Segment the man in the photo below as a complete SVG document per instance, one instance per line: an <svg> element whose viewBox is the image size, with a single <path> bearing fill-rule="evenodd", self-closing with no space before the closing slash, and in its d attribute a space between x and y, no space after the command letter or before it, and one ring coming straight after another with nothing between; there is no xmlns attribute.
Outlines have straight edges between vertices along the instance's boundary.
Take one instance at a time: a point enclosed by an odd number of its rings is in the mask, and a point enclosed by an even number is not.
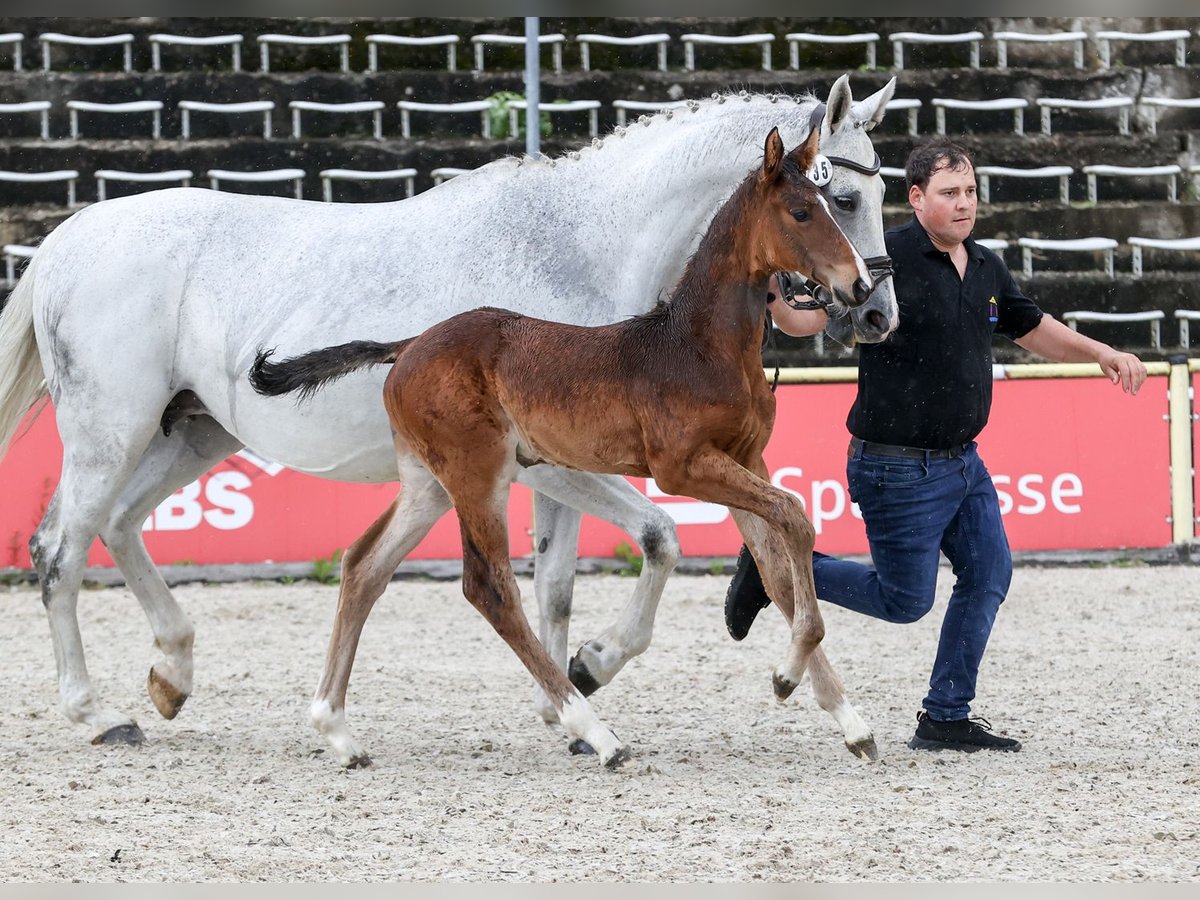
<svg viewBox="0 0 1200 900"><path fill-rule="evenodd" d="M858 392L847 421L851 435L847 473L849 492L862 511L874 568L814 552L814 574L818 598L889 622L908 623L920 619L933 606L940 550L951 561L956 581L943 622L929 687L910 748L1019 751L1020 742L992 733L985 720L969 718L978 670L995 617L1010 585L1011 558L994 486L973 442L988 420L992 391L992 333L999 332L1030 352L1057 362L1094 362L1127 393L1136 394L1147 374L1139 358L1077 333L1044 313L1022 293L1001 259L970 238L976 219L976 181L969 151L949 139L940 138L914 148L905 166L913 220L886 233L886 244L894 264L901 325L884 343L860 346ZM734 639L743 639L757 611L769 603L751 557L744 550L726 601L726 622ZM773 321L786 333L798 336L818 333L826 324L825 313L772 302Z"/></svg>

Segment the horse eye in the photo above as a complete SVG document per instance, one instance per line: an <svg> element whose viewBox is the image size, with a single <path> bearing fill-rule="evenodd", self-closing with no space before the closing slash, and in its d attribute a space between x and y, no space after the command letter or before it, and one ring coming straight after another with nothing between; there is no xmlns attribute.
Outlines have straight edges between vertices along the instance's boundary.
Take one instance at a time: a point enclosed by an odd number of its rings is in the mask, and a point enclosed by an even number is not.
<svg viewBox="0 0 1200 900"><path fill-rule="evenodd" d="M807 222L810 218L810 213L806 210L798 210L791 210L791 214L797 222Z"/></svg>
<svg viewBox="0 0 1200 900"><path fill-rule="evenodd" d="M852 197L845 196L835 197L835 204L839 210L846 211L853 211L856 207L856 200Z"/></svg>

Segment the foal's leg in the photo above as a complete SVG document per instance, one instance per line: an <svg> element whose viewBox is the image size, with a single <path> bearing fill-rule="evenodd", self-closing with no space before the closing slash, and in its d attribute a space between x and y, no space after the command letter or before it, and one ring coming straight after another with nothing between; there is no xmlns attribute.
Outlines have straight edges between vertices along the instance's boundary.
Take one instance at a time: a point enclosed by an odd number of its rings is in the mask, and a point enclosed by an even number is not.
<svg viewBox="0 0 1200 900"><path fill-rule="evenodd" d="M534 634L523 611L519 590L509 562L506 517L508 484L496 491L494 484L447 485L453 493L462 531L464 564L463 591L467 598L513 650L541 687L554 707L559 720L572 738L584 741L596 750L605 766L611 768L619 767L630 758L629 752L595 714L588 703L556 665Z"/></svg>
<svg viewBox="0 0 1200 900"><path fill-rule="evenodd" d="M846 697L843 684L819 644L810 657L808 666L814 696L820 706L835 719L842 731L847 748L859 758L872 760L879 758L872 732ZM794 590L784 548L763 520L749 513L733 509L732 514L756 561L768 592L790 623L792 619Z"/></svg>
<svg viewBox="0 0 1200 900"><path fill-rule="evenodd" d="M633 537L643 551L643 566L632 595L615 623L595 638L583 644L569 664L569 678L586 697L610 681L629 660L645 651L650 644L656 612L666 580L678 561L681 550L671 517L620 476L576 472L539 464L521 471L518 479L562 503L617 525ZM564 656L551 654L561 666L565 660L565 638L564 632ZM544 557L538 552L535 573L540 569ZM576 558L573 554L569 561L573 573ZM577 547L577 538L572 545L573 552Z"/></svg>
<svg viewBox="0 0 1200 900"><path fill-rule="evenodd" d="M355 741L345 722L345 702L348 683L362 629L375 602L384 591L400 562L424 537L451 505L446 492L427 470L411 459L400 457L399 472L402 484L400 496L346 551L342 564L342 578L336 615L329 643L324 671L310 708L310 714L314 727L328 739L343 766L350 769L370 765L370 758Z"/></svg>
<svg viewBox="0 0 1200 900"><path fill-rule="evenodd" d="M774 675L774 690L778 698L785 699L794 691L808 664L811 654L823 638L824 626L816 601L811 562L815 533L811 522L798 499L789 493L773 486L761 475L747 469L726 454L713 448L703 448L685 457L651 460L651 468L663 490L748 511L762 518L779 536L786 553L793 587L792 636L788 654ZM755 469L766 472L760 458L754 461Z"/></svg>
<svg viewBox="0 0 1200 900"><path fill-rule="evenodd" d="M192 690L194 627L180 608L146 550L142 530L145 519L162 500L240 448L242 444L206 415L178 421L169 436L158 432L141 458L134 474L117 499L100 536L144 610L163 658L151 666L147 681L147 691L162 717L174 719Z"/></svg>

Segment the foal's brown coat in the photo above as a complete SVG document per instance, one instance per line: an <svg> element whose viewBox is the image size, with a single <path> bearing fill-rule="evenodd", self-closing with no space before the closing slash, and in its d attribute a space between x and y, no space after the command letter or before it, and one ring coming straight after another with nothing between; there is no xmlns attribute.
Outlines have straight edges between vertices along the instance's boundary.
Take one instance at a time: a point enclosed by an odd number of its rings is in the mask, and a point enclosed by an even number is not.
<svg viewBox="0 0 1200 900"><path fill-rule="evenodd" d="M763 376L760 342L765 322L767 280L774 270L808 273L849 306L863 302L872 287L861 260L831 218L820 192L804 175L817 151L817 133L788 155L775 129L766 140L763 161L718 212L668 304L632 320L595 329L554 323L490 307L454 317L394 346L361 342L272 365L261 356L252 376L260 390L277 394L300 386L307 390L362 365L396 358L383 392L403 472L418 461L436 478L459 513L464 547L464 593L518 654L557 709L571 736L606 745L597 749L609 765L623 760L623 750L572 709L586 702L542 648L526 621L509 563L505 500L517 467L545 462L587 471L653 477L665 491L730 506L771 591L793 623L790 654L774 676L777 696L788 697L812 659L815 685L823 706L842 702L841 686L823 655L813 656L824 633L812 581L811 559L814 531L802 506L792 495L770 485L762 454L772 430L776 402ZM374 599L382 592L399 541L381 550L401 513L395 505L352 547L343 564L344 582L326 669L316 700L340 715L358 634Z"/></svg>

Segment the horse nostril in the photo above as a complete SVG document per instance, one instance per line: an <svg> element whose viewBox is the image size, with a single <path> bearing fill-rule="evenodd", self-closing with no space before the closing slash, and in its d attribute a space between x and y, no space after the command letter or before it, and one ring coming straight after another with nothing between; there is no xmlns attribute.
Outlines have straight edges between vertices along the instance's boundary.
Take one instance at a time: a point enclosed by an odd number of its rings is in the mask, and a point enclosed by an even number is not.
<svg viewBox="0 0 1200 900"><path fill-rule="evenodd" d="M860 277L855 283L853 290L855 299L858 304L864 303L868 298L873 290L873 286L869 284Z"/></svg>
<svg viewBox="0 0 1200 900"><path fill-rule="evenodd" d="M869 326L875 331L882 332L887 330L888 320L879 310L871 310L866 313L865 318Z"/></svg>

